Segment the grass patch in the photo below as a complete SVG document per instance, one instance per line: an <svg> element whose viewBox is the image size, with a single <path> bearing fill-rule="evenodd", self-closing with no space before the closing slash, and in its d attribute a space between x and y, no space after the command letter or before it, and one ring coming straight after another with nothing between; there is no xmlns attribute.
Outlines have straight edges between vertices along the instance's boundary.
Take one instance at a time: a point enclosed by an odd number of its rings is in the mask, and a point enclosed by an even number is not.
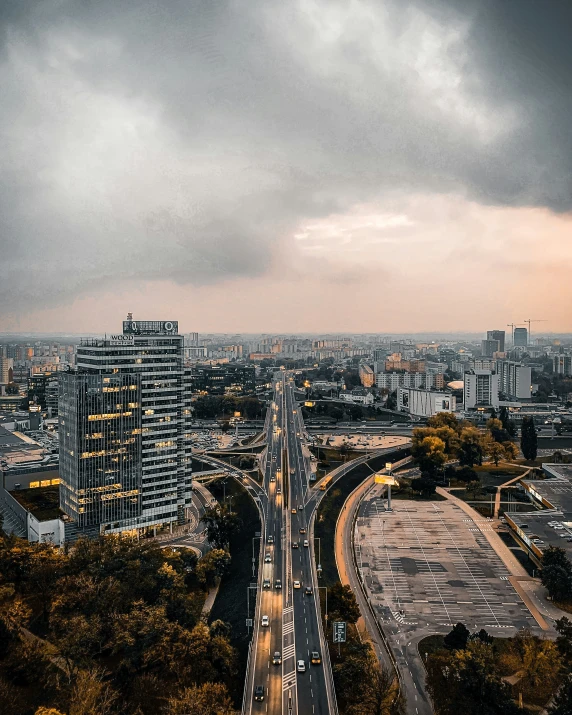
<svg viewBox="0 0 572 715"><path fill-rule="evenodd" d="M59 507L59 486L54 486L17 490L10 493L23 507L27 509L40 521L55 519L59 517L62 512Z"/></svg>
<svg viewBox="0 0 572 715"><path fill-rule="evenodd" d="M225 493L233 495L233 508L240 514L242 525L240 532L235 535L230 543L231 563L229 571L223 578L209 618L210 622L220 619L231 625L230 641L237 652L237 672L233 678L229 688L236 707L241 707L246 672L249 638L246 627L247 609L247 589L251 582L255 582L257 578L258 558L255 562L255 576L252 575L252 538L262 530L258 511L253 501L244 488L233 480L228 480ZM213 483L210 488L215 498L222 499L223 487L218 483ZM256 593L253 589L250 598L250 617L253 617ZM259 544L258 540L254 542L256 556Z"/></svg>

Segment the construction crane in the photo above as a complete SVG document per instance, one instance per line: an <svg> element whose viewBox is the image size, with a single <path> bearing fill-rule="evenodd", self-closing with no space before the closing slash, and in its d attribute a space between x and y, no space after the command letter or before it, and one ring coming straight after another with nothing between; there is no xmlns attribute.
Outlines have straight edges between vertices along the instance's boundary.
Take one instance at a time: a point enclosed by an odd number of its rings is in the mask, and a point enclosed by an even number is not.
<svg viewBox="0 0 572 715"><path fill-rule="evenodd" d="M524 323L528 323L528 341L530 345L531 343L531 323L534 322L547 322L547 320L545 319L526 319L525 318Z"/></svg>

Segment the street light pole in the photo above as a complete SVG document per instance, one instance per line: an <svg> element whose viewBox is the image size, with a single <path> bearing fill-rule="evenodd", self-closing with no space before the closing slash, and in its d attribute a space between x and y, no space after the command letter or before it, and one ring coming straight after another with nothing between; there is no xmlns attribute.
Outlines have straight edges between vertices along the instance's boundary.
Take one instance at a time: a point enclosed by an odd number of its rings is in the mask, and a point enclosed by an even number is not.
<svg viewBox="0 0 572 715"><path fill-rule="evenodd" d="M319 586L318 588L319 590L324 589L326 593L325 606L325 614L326 626L327 628L328 615L327 596L328 589L324 586Z"/></svg>

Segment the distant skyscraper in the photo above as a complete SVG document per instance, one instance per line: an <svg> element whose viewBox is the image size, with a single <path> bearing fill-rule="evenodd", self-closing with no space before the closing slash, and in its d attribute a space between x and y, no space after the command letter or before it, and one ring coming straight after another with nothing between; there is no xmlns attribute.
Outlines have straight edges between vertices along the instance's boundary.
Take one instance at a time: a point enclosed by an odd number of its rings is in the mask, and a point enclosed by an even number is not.
<svg viewBox="0 0 572 715"><path fill-rule="evenodd" d="M191 332L193 333L189 333L188 342L188 346L191 347L195 347L199 346L199 336L198 332Z"/></svg>
<svg viewBox="0 0 572 715"><path fill-rule="evenodd" d="M514 347L528 347L528 332L527 328L519 327L514 329Z"/></svg>
<svg viewBox="0 0 572 715"><path fill-rule="evenodd" d="M106 338L85 340L77 347L77 371L62 374L59 399L61 504L79 532L104 533L128 531L138 532L185 522L185 508L191 503L191 461L186 437L191 417L190 408L184 397L183 336L179 335L177 321L134 321L130 319L123 322L123 333Z"/></svg>
<svg viewBox="0 0 572 715"><path fill-rule="evenodd" d="M487 332L487 340L495 340L499 342L499 346L498 351L501 352L505 352L505 330L492 330Z"/></svg>
<svg viewBox="0 0 572 715"><path fill-rule="evenodd" d="M481 351L483 357L492 357L495 353L500 351L499 341L495 339L489 339L485 340L482 340L482 346Z"/></svg>
<svg viewBox="0 0 572 715"><path fill-rule="evenodd" d="M464 374L464 409L475 409L479 407L490 407L499 408L499 376L495 372L487 370L473 370Z"/></svg>

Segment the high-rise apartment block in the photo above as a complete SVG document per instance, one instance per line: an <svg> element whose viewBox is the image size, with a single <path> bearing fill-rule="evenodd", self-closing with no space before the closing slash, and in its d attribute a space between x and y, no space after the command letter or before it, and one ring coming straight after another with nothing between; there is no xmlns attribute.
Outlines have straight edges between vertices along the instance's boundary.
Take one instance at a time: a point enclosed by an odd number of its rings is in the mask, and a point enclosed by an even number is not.
<svg viewBox="0 0 572 715"><path fill-rule="evenodd" d="M77 347L77 370L61 373L59 390L61 506L78 533L142 532L184 522L191 501L190 406L185 396L184 341L176 321L134 321L130 318L123 323L123 333L102 339L86 339Z"/></svg>
<svg viewBox="0 0 572 715"><path fill-rule="evenodd" d="M565 376L572 376L572 356L566 355L560 354L562 355L555 355L553 358L553 372L558 375Z"/></svg>
<svg viewBox="0 0 572 715"><path fill-rule="evenodd" d="M499 408L499 375L492 371L486 370L473 370L464 374L464 409L477 409L480 407L486 408L490 407Z"/></svg>
<svg viewBox="0 0 572 715"><path fill-rule="evenodd" d="M514 329L514 347L528 347L528 332L527 328L519 327Z"/></svg>
<svg viewBox="0 0 572 715"><path fill-rule="evenodd" d="M485 340L482 340L481 347L482 357L494 357L495 353L500 352L500 343L498 340L489 339Z"/></svg>
<svg viewBox="0 0 572 715"><path fill-rule="evenodd" d="M497 369L499 376L499 389L508 399L527 400L531 398L532 388L531 368L522 364L510 361L497 361Z"/></svg>
<svg viewBox="0 0 572 715"><path fill-rule="evenodd" d="M505 330L491 330L487 332L487 340L494 340L499 342L498 352L505 352Z"/></svg>

